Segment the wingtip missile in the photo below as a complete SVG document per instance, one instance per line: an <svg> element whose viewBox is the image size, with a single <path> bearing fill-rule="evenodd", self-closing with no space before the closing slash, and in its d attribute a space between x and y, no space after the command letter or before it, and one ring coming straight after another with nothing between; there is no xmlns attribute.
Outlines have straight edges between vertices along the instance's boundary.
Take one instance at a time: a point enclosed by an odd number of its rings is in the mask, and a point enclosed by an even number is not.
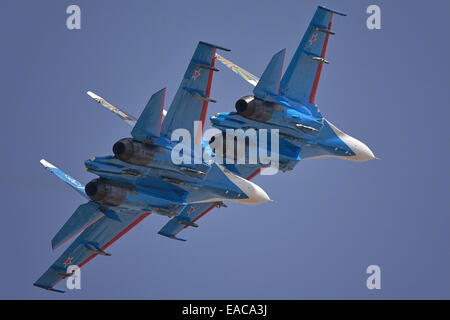
<svg viewBox="0 0 450 320"><path fill-rule="evenodd" d="M259 81L259 78L242 68L232 62L231 61L226 59L220 55L216 53L215 58L229 69L231 70L246 81L254 86L256 86Z"/></svg>
<svg viewBox="0 0 450 320"><path fill-rule="evenodd" d="M94 93L90 91L85 92L93 99L95 100L104 100L104 99ZM101 101L97 101L99 102Z"/></svg>
<svg viewBox="0 0 450 320"><path fill-rule="evenodd" d="M55 166L44 159L41 159L40 162L46 169L52 168L54 169L57 167Z"/></svg>
<svg viewBox="0 0 450 320"><path fill-rule="evenodd" d="M134 124L135 126L137 120L132 116L128 114L124 111L118 108L107 101L103 98L96 94L91 91L87 91L86 94L94 100L99 103L103 105L103 106L117 115L125 121L130 125L134 127ZM166 116L167 112L167 110L163 109L163 115Z"/></svg>
<svg viewBox="0 0 450 320"><path fill-rule="evenodd" d="M94 93L90 91L88 91L85 93L95 101L99 103L104 107L115 114L116 115L129 124L129 125L134 127L134 124L135 126L137 120L132 116L115 106L110 103L103 98Z"/></svg>

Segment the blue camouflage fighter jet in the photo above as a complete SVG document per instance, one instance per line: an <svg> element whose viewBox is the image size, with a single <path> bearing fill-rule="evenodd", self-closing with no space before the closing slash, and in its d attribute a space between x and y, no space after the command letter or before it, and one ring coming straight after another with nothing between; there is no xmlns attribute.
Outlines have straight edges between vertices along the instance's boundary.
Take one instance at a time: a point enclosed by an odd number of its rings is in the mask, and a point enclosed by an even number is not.
<svg viewBox="0 0 450 320"><path fill-rule="evenodd" d="M193 161L177 165L172 161L171 153L176 143L170 139L172 132L177 129L186 129L194 138L191 144L199 143L204 151L203 141L201 137L202 129L194 126L195 121L204 122L208 104L215 101L209 98L213 72L218 71L214 66L216 49L228 50L211 44L200 42L197 47L178 90L168 111L164 111L165 88L152 95L138 120L92 92L88 92L89 96L132 126L131 138L123 138L113 145L114 156L95 157L85 162L85 169L99 176L85 186L44 159L41 160L42 165L86 198L87 202L79 206L51 241L53 250L80 234L64 252L33 285L53 291L64 292L54 287L62 280L73 275L66 270L70 266L81 267L97 255L110 256L105 251L109 246L151 213L156 213L169 217L169 221L158 233L169 238L184 241L176 235L187 226L197 227L195 221L214 207L225 207L224 200L248 204L259 204L270 200L264 190L244 177L239 176L222 166L211 161L195 161L193 153L189 155Z"/></svg>
<svg viewBox="0 0 450 320"><path fill-rule="evenodd" d="M329 37L335 34L331 29L333 15L345 16L345 14L319 5L284 75L282 73L286 49L280 51L274 55L260 78L256 76L216 53L216 59L239 76L255 87L252 95L242 97L235 104L236 112L219 113L211 118L211 125L223 131L224 136L226 129L279 129L279 168L285 172L293 169L300 159L323 158L332 157L355 161L368 161L376 158L370 149L362 142L341 131L323 117L315 103L315 98L323 65L330 63L325 57ZM265 167L261 164L233 166L235 173L244 176L256 169ZM214 136L210 143L216 140Z"/></svg>

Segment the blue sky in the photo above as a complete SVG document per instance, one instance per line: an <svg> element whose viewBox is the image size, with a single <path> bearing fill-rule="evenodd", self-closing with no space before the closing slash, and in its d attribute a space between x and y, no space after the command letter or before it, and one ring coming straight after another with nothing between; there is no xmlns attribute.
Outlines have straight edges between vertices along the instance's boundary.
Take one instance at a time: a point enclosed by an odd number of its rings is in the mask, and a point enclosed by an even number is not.
<svg viewBox="0 0 450 320"><path fill-rule="evenodd" d="M83 298L207 299L414 298L450 298L449 172L448 81L450 49L445 34L450 3L446 1L238 1L2 1L0 5L0 34L2 39L0 84L2 95L2 177L0 185L3 204L0 243L2 253L0 298L64 299ZM228 209L215 209L199 221L200 228L184 231L185 243L161 237L156 233L166 221L164 217L151 215L110 248L111 257L99 257L82 268L82 289L59 295L36 288L31 285L63 251L51 252L50 239L84 199L40 167L39 159L45 158L84 183L95 177L83 171L83 161L91 157L110 154L114 142L129 135L129 127L91 101L85 92L91 90L136 116L141 112L151 94L167 86L167 102L172 100L198 41L211 42L233 49L226 57L259 76L274 53L287 47L287 62L291 58L318 4L346 12L348 17L335 17L327 54L331 64L324 67L316 99L322 113L339 128L366 143L383 160L357 163L334 159L305 160L289 173L254 178L276 202L257 206L230 204ZM209 117L217 112L233 111L236 99L251 93L252 87L222 67L215 75L211 95L218 103L209 106ZM380 265L382 274L382 290L366 289L366 267L373 264ZM82 30L66 30L66 9L72 3L81 7ZM366 8L371 4L380 5L382 17L382 30L366 29Z"/></svg>

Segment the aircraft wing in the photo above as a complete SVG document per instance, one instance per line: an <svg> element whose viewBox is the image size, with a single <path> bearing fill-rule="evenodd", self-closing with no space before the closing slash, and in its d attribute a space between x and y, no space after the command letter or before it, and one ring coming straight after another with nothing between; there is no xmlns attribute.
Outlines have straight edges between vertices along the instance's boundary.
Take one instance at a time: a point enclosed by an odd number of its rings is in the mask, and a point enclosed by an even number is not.
<svg viewBox="0 0 450 320"><path fill-rule="evenodd" d="M87 199L89 199L85 192L85 186L72 177L67 174L55 166L44 159L41 159L40 162L45 168L55 175L64 182Z"/></svg>
<svg viewBox="0 0 450 320"><path fill-rule="evenodd" d="M137 121L137 119L131 115L126 113L126 112L113 105L101 97L90 91L87 91L87 94L94 100L99 103L105 108L113 113L123 120L129 125L133 127L134 127Z"/></svg>
<svg viewBox="0 0 450 320"><path fill-rule="evenodd" d="M258 85L259 79L259 78L242 68L230 61L226 59L220 55L216 53L216 59L228 68L246 81L254 86Z"/></svg>
<svg viewBox="0 0 450 320"><path fill-rule="evenodd" d="M159 234L175 240L186 241L186 240L177 236L181 231L190 226L193 227L199 227L196 223L199 219L216 207L224 206L227 207L220 202L218 203L200 203L189 205L187 205L179 215L168 221L158 233ZM247 175L249 169L251 168L247 167L243 170L247 173L243 176L247 176L247 180L251 180L258 174L261 172L261 168L253 168L252 173Z"/></svg>
<svg viewBox="0 0 450 320"><path fill-rule="evenodd" d="M52 240L52 248L55 249L72 238L80 233L85 229L100 219L104 215L99 209L99 204L92 202L87 203L79 206L77 209L54 237Z"/></svg>
<svg viewBox="0 0 450 320"><path fill-rule="evenodd" d="M290 99L301 102L308 102L314 104L316 92L323 64L330 63L325 59L325 55L328 42L329 36L335 34L331 29L333 14L344 15L343 13L319 6L314 16L281 81L280 88L280 94Z"/></svg>
<svg viewBox="0 0 450 320"><path fill-rule="evenodd" d="M186 240L177 236L177 234L190 225L196 227L195 222L199 219L204 215L213 209L217 205L214 203L200 203L186 206L181 213L177 216L169 220L158 233L169 238L177 240L186 241Z"/></svg>
<svg viewBox="0 0 450 320"><path fill-rule="evenodd" d="M116 218L111 218L106 215L102 217L83 231L80 235L33 285L52 291L63 292L65 291L53 287L69 276L67 273L67 266L74 265L81 267L98 255L109 256L104 250L130 230L151 213L139 213L127 211L122 211L116 210Z"/></svg>
<svg viewBox="0 0 450 320"><path fill-rule="evenodd" d="M213 45L204 42L200 42L197 47L185 73L182 81L163 122L161 130L161 135L170 136L173 131L179 128L183 128L189 130L193 138L194 134L194 121L201 121L202 125L204 123L209 102L217 102L210 98L210 92L213 74L214 71L219 71L214 66L214 60L216 49L229 50ZM200 127L199 134L201 138L202 130ZM200 140L196 140L198 144Z"/></svg>

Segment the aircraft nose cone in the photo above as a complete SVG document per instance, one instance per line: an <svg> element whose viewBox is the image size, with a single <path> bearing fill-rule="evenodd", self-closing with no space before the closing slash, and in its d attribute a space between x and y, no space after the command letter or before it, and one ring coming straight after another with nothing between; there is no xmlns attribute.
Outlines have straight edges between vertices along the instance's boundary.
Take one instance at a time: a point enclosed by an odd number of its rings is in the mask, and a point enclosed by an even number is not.
<svg viewBox="0 0 450 320"><path fill-rule="evenodd" d="M248 197L245 199L237 199L229 200L238 202L246 204L261 204L267 202L271 200L265 191L261 187L250 181L234 174L227 170L225 170L222 166L218 166L230 180L232 182Z"/></svg>
<svg viewBox="0 0 450 320"><path fill-rule="evenodd" d="M349 136L349 138L345 142L351 149L355 154L355 155L348 158L350 160L361 162L372 160L376 158L372 151L371 151L369 147L362 142L354 138Z"/></svg>
<svg viewBox="0 0 450 320"><path fill-rule="evenodd" d="M361 162L376 159L373 153L369 148L369 147L362 142L343 132L337 128L330 122L326 121L326 122L331 128L338 137L353 151L354 155L344 156L342 157L348 160ZM343 156L338 156L341 157Z"/></svg>
<svg viewBox="0 0 450 320"><path fill-rule="evenodd" d="M250 188L246 191L246 195L250 198L247 200L249 204L261 204L266 202L271 201L271 200L267 194L262 188L257 185L253 183L252 182Z"/></svg>

